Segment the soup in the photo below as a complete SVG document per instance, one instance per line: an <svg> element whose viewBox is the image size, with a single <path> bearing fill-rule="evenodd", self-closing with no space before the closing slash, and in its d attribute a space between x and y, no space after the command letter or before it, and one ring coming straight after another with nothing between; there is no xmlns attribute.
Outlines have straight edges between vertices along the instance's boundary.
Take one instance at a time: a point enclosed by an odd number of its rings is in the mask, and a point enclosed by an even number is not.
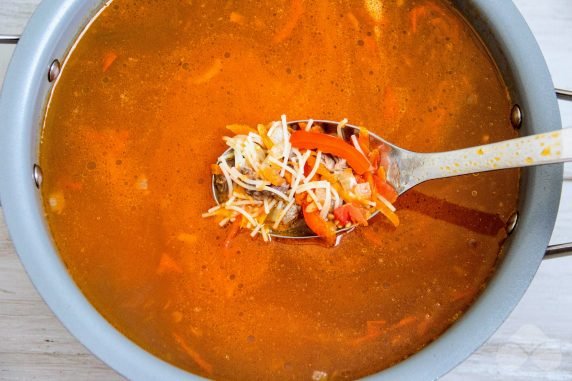
<svg viewBox="0 0 572 381"><path fill-rule="evenodd" d="M375 373L407 358L438 337L466 311L486 283L502 253L506 221L515 212L518 192L518 170L503 171L429 182L402 195L396 203L400 224L397 228L379 215L332 247L255 239L243 232L225 247L226 230L200 215L212 206L210 166L224 150L225 125L267 123L286 113L290 119L348 119L405 148L423 152L447 150L516 137L508 119L511 103L501 78L481 41L449 3L435 0L355 1L296 0L280 1L243 1L113 0L84 33L66 61L47 108L40 150L40 163L44 173L42 192L47 219L57 248L72 277L96 309L123 334L148 351L181 368L206 377L221 379L351 379Z"/></svg>

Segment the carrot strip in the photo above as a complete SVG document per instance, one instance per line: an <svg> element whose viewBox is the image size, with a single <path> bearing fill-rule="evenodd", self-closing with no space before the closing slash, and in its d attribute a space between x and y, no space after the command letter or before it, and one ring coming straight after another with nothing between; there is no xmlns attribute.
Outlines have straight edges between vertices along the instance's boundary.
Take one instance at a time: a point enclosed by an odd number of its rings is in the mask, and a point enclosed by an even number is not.
<svg viewBox="0 0 572 381"><path fill-rule="evenodd" d="M164 253L161 256L157 269L157 274L161 275L162 274L170 272L178 273L182 273L183 271L179 264L170 256Z"/></svg>
<svg viewBox="0 0 572 381"><path fill-rule="evenodd" d="M345 159L355 172L361 175L362 174L370 169L370 164L367 158L354 147L343 140L339 138L329 135L312 132L301 131L299 130L293 133L290 139L292 145L299 149L317 149L323 152L332 154Z"/></svg>
<svg viewBox="0 0 572 381"><path fill-rule="evenodd" d="M382 114L385 121L391 122L395 122L399 116L399 109L400 111L399 102L395 90L389 86L385 88L383 95L382 110Z"/></svg>
<svg viewBox="0 0 572 381"><path fill-rule="evenodd" d="M378 148L371 150L370 151L368 155L368 158L370 162L374 169L376 169L379 167L380 161L380 153Z"/></svg>
<svg viewBox="0 0 572 381"><path fill-rule="evenodd" d="M298 24L304 12L303 0L293 0L292 3L288 20L284 25L276 34L273 39L273 43L278 44L282 42L288 38L292 33Z"/></svg>
<svg viewBox="0 0 572 381"><path fill-rule="evenodd" d="M413 33L416 33L418 28L418 19L423 16L426 12L426 10L424 6L417 6L411 10L409 15L410 17L410 21L411 29Z"/></svg>
<svg viewBox="0 0 572 381"><path fill-rule="evenodd" d="M235 220L230 227L226 238L224 242L224 247L228 249L231 245L232 240L237 236L241 229L242 217L242 215L238 215Z"/></svg>
<svg viewBox="0 0 572 381"><path fill-rule="evenodd" d="M371 244L378 246L383 246L385 243L380 234L376 233L373 229L369 228L363 228L359 230L364 238L368 240Z"/></svg>
<svg viewBox="0 0 572 381"><path fill-rule="evenodd" d="M272 167L268 166L266 166L259 170L259 174L263 179L268 181L272 183L272 185L276 186L280 186L284 184L288 179L289 178L285 175L287 174L291 176L288 172L286 172L284 177L279 176L279 169L277 170Z"/></svg>
<svg viewBox="0 0 572 381"><path fill-rule="evenodd" d="M377 186L375 185L375 181L373 176L371 172L366 172L365 176L368 183L370 187L372 195L371 198L375 200L377 199Z"/></svg>
<svg viewBox="0 0 572 381"><path fill-rule="evenodd" d="M192 83L196 85L204 84L208 82L213 78L219 74L222 70L223 67L221 59L216 59L213 63L205 72L198 76L192 79Z"/></svg>
<svg viewBox="0 0 572 381"><path fill-rule="evenodd" d="M417 321L417 317L413 316L407 316L403 318L397 323L392 326L391 325L391 329L396 329L404 327L409 325Z"/></svg>
<svg viewBox="0 0 572 381"><path fill-rule="evenodd" d="M395 227L399 226L400 220L399 222L399 218L396 213L392 212L386 205L381 202L376 202L376 206L377 210L385 216Z"/></svg>
<svg viewBox="0 0 572 381"><path fill-rule="evenodd" d="M266 126L262 124L258 124L257 129L260 136L264 145L267 149L271 149L272 148L274 144L272 140L268 137L267 132Z"/></svg>
<svg viewBox="0 0 572 381"><path fill-rule="evenodd" d="M69 182L64 184L64 188L68 190L73 190L75 191L82 190L83 186L84 185L80 182Z"/></svg>
<svg viewBox="0 0 572 381"><path fill-rule="evenodd" d="M322 164L320 164L317 171L317 174L320 175L326 180L333 184L338 182L335 176L331 174L328 170L324 168ZM314 156L310 156L306 162L309 168L313 168L315 164L316 160Z"/></svg>
<svg viewBox="0 0 572 381"><path fill-rule="evenodd" d="M223 173L219 165L215 164L211 164L211 173L214 175L222 175Z"/></svg>
<svg viewBox="0 0 572 381"><path fill-rule="evenodd" d="M211 375L213 371L213 366L202 357L199 353L194 350L177 334L173 333L174 338L177 343L183 350L201 369L209 375Z"/></svg>
<svg viewBox="0 0 572 381"><path fill-rule="evenodd" d="M428 319L424 319L418 324L417 329L417 334L420 336L424 336L428 332L431 327L432 323L432 320Z"/></svg>
<svg viewBox="0 0 572 381"><path fill-rule="evenodd" d="M383 320L376 321L366 321L366 333L362 336L355 339L350 343L355 346L356 346L372 341L381 336L386 328L386 322Z"/></svg>
<svg viewBox="0 0 572 381"><path fill-rule="evenodd" d="M375 183L375 188L378 194L379 194L391 203L395 203L398 197L396 190L379 176L377 175L373 175L373 180Z"/></svg>
<svg viewBox="0 0 572 381"><path fill-rule="evenodd" d="M295 203L298 205L303 205L304 201L306 200L307 194L306 192L303 192L295 194Z"/></svg>
<svg viewBox="0 0 572 381"><path fill-rule="evenodd" d="M319 125L315 124L311 127L310 131L313 132L319 133L323 133L325 132L323 128Z"/></svg>
<svg viewBox="0 0 572 381"><path fill-rule="evenodd" d="M239 124L231 124L226 126L226 128L236 135L247 135L250 133L257 133L257 130L247 125Z"/></svg>
<svg viewBox="0 0 572 381"><path fill-rule="evenodd" d="M360 147L366 156L368 156L370 152L370 149L369 134L368 130L360 126L359 130L358 139L358 143Z"/></svg>
<svg viewBox="0 0 572 381"><path fill-rule="evenodd" d="M287 183L291 185L292 185L293 181L293 179L291 173L287 172L285 172L284 177Z"/></svg>
<svg viewBox="0 0 572 381"><path fill-rule="evenodd" d="M229 18L231 22L241 25L245 25L245 17L241 14L237 12L231 12Z"/></svg>
<svg viewBox="0 0 572 381"><path fill-rule="evenodd" d="M105 54L102 61L102 70L104 73L107 72L118 57L118 56L114 51L110 51Z"/></svg>

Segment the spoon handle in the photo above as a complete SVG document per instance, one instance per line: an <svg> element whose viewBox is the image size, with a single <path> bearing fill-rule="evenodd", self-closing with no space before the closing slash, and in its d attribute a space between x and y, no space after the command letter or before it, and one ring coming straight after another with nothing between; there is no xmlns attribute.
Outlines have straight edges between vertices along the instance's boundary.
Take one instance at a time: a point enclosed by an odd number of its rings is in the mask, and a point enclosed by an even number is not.
<svg viewBox="0 0 572 381"><path fill-rule="evenodd" d="M523 167L572 161L572 127L561 130L514 139L500 142L447 152L422 154L421 163L414 171L414 179L420 182L427 180L501 169Z"/></svg>

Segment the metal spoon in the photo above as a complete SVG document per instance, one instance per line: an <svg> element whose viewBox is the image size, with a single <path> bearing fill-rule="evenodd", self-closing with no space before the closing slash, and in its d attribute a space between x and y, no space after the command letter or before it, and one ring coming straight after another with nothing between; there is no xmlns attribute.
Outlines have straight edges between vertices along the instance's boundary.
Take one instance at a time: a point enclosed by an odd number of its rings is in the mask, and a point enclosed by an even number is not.
<svg viewBox="0 0 572 381"><path fill-rule="evenodd" d="M387 173L387 181L400 195L416 185L429 180L503 169L524 167L558 163L572 161L572 127L561 130L452 151L433 153L419 153L406 150L386 141L374 133L369 133L371 147L383 147L389 162ZM305 224L301 223L284 232L273 232L272 235L278 238L316 238L315 234L307 228ZM314 124L318 124L328 133L333 133L337 131L338 122L323 120L314 120ZM347 123L342 130L343 137L346 141L350 141L353 134L359 135L359 127ZM219 190L215 184L216 177L214 175L212 186L214 198L217 203L223 203L226 197L226 193ZM289 126L294 129L299 129L299 123L308 123L308 119L288 122ZM354 228L339 229L338 233L346 232Z"/></svg>

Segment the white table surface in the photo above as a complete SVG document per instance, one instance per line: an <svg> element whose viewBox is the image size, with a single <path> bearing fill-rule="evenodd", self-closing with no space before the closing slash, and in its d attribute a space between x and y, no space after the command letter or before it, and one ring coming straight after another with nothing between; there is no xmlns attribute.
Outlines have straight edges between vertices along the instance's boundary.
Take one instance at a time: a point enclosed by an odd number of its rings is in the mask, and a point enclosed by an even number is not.
<svg viewBox="0 0 572 381"><path fill-rule="evenodd" d="M525 296L510 317L486 344L442 380L460 380L572 380L572 257L545 261ZM21 265L10 241L2 216L0 216L0 380L123 380L120 376L96 358L65 330L36 292ZM540 44L557 87L572 89L572 0L514 0L526 19ZM0 0L0 34L20 33L40 0ZM572 240L572 166L567 165L560 210L552 240L553 244ZM12 47L0 46L0 84L12 51ZM564 127L572 127L572 104L560 103Z"/></svg>

